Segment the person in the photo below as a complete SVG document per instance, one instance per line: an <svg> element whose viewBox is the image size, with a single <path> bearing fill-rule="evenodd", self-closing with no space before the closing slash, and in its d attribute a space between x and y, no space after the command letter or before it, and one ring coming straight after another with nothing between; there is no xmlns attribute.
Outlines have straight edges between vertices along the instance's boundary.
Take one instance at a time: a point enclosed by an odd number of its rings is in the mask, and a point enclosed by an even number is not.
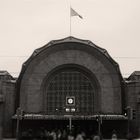
<svg viewBox="0 0 140 140"><path fill-rule="evenodd" d="M81 134L84 140L86 137L86 135L84 131L82 131Z"/></svg>
<svg viewBox="0 0 140 140"><path fill-rule="evenodd" d="M61 130L59 129L58 128L57 135L57 140L61 140L62 136Z"/></svg>
<svg viewBox="0 0 140 140"><path fill-rule="evenodd" d="M81 135L83 134L77 134L76 139L74 140L84 140L83 136Z"/></svg>
<svg viewBox="0 0 140 140"><path fill-rule="evenodd" d="M95 135L93 138L93 140L100 140L100 136L99 135Z"/></svg>
<svg viewBox="0 0 140 140"><path fill-rule="evenodd" d="M57 139L56 132L54 130L49 134L52 136L53 140L56 140Z"/></svg>
<svg viewBox="0 0 140 140"><path fill-rule="evenodd" d="M70 140L74 140L74 135L71 133L69 134L67 139Z"/></svg>
<svg viewBox="0 0 140 140"><path fill-rule="evenodd" d="M32 138L33 134L33 130L32 129L28 129L27 133L27 137Z"/></svg>
<svg viewBox="0 0 140 140"><path fill-rule="evenodd" d="M112 140L117 140L117 137L116 130L113 130L112 135Z"/></svg>
<svg viewBox="0 0 140 140"><path fill-rule="evenodd" d="M62 133L62 140L66 140L67 137L67 133L65 129L64 129Z"/></svg>

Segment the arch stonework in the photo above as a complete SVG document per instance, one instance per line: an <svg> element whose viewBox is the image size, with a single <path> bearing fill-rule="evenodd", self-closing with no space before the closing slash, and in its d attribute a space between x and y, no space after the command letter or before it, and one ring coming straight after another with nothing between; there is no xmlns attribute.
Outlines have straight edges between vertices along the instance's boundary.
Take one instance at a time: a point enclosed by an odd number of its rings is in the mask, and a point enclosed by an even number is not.
<svg viewBox="0 0 140 140"><path fill-rule="evenodd" d="M20 101L19 100L19 105L25 112L34 113L43 113L43 102L44 98L42 90L42 85L45 78L56 68L63 65L68 65L68 64L81 66L91 72L96 78L99 84L98 97L93 100L97 100L97 103L95 107L95 111L105 114L122 114L122 95L121 84L122 80L120 72L117 63L111 59L111 58L105 50L98 47L91 42L77 39L72 37L65 38L67 39L53 41L41 48L35 51L31 57L24 63L21 73L18 80L19 88L18 92Z"/></svg>
<svg viewBox="0 0 140 140"><path fill-rule="evenodd" d="M60 107L59 111L63 114L65 114L66 113L64 109L68 107L66 104L65 100L67 96L74 96L76 101L75 106L73 106L77 109L77 113L75 114L88 114L93 115L91 114L96 113L100 110L100 106L99 102L100 98L99 99L100 90L100 86L97 80L95 75L93 75L93 73L89 71L84 67L79 65L71 64L64 64L66 65L61 65L57 67L48 74L47 75L44 79L41 86L43 86L41 88L44 95L43 96L43 103L44 101L43 108L45 109L43 109L46 114L51 114L48 112L46 112L46 108L48 108L48 103L46 103L50 100L47 97L49 93L49 96L52 100L51 92L52 94L55 92L55 97L54 94L52 98L57 99L56 103L57 101L58 103L58 98L64 101L59 101L61 105L58 105L57 105L56 109L58 106ZM53 90L53 92L47 89L52 82L55 86ZM56 114L55 109L49 112ZM68 88L70 85L72 89L70 91ZM57 75L57 79L56 81L54 80ZM53 103L51 104L55 104L54 101L50 101ZM55 105L50 106L49 104L49 108L53 108L51 107ZM60 91L59 87L63 88ZM61 95L61 97L58 97L58 95ZM85 109L87 110L83 109L83 105ZM65 90L64 92L64 88L66 88ZM87 100L89 101L87 104ZM66 79L66 80L64 79L65 77ZM81 108L82 110L82 111L80 110ZM86 86L85 88L83 87ZM87 108L88 105L88 110ZM65 74L66 72L66 76ZM81 88L82 86L82 90ZM85 107L84 105L85 103Z"/></svg>

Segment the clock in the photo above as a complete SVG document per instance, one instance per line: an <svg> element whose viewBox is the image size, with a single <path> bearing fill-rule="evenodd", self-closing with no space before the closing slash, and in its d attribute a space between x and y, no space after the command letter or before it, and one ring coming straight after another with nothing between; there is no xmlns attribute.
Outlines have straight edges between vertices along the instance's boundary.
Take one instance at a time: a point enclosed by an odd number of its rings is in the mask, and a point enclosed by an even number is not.
<svg viewBox="0 0 140 140"><path fill-rule="evenodd" d="M75 97L73 96L66 96L66 105L69 106L74 106L75 104Z"/></svg>

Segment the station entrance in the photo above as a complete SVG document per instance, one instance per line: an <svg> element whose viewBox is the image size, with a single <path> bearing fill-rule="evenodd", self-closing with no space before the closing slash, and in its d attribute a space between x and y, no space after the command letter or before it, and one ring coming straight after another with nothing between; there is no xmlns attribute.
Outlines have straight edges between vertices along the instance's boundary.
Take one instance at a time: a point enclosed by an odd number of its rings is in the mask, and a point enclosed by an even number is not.
<svg viewBox="0 0 140 140"><path fill-rule="evenodd" d="M94 109L97 105L98 99L95 97L97 93L96 94L98 87L97 89L96 83L94 79L90 73L83 69L78 67L74 67L70 65L68 65L61 68L59 68L50 74L51 75L46 78L46 82L44 79L43 89L44 101L44 111L46 115L93 115L94 113Z"/></svg>
<svg viewBox="0 0 140 140"><path fill-rule="evenodd" d="M98 125L96 121L94 120L72 120L71 124L69 121L70 120L31 120L22 120L20 124L20 131L19 133L20 139L31 139L36 138L40 139L44 138L45 139L53 135L54 134L57 136L55 137L60 137L57 135L61 135L61 139L67 139L68 134L69 135L73 135L75 137L79 134L81 134L86 137L91 138L95 135L99 134L98 133Z"/></svg>
<svg viewBox="0 0 140 140"><path fill-rule="evenodd" d="M81 132L85 137L91 138L96 135L101 135L106 138L111 138L111 136L113 129L117 129L118 132L121 131L117 128L121 128L118 125L117 120L120 119L125 120L121 122L124 128L126 123L126 118L122 115L117 115L111 116L113 120L110 120L109 116L104 115L100 118L101 113L99 113L99 100L98 96L100 88L96 79L94 75L84 68L80 66L76 65L65 65L57 68L51 72L49 74L44 80L42 85L43 99L43 112L38 114L39 113L33 114L24 114L23 118L20 122L20 131L21 135L24 139L27 138L47 138L51 135L60 135L65 139L70 134L74 136Z"/></svg>
<svg viewBox="0 0 140 140"><path fill-rule="evenodd" d="M35 138L40 139L50 139L48 138L54 136L58 137L56 138L61 137L61 139L67 139L68 135L71 135L75 137L79 134L82 134L84 137L92 139L94 136L99 135L103 137L101 138L105 138L110 139L114 130L116 131L117 135L120 138L124 138L127 134L127 130L126 132L127 126L127 120L107 120L103 120L103 122L100 122L100 126L98 121L94 119L90 120L77 118L71 120L70 118L60 118L59 116L58 120L56 117L54 120L49 120L51 119L45 120L41 119L37 120L38 119L30 120L29 118L25 120L24 119L20 121L20 126L19 133L20 139L31 139ZM119 122L121 121L121 125L117 122Z"/></svg>

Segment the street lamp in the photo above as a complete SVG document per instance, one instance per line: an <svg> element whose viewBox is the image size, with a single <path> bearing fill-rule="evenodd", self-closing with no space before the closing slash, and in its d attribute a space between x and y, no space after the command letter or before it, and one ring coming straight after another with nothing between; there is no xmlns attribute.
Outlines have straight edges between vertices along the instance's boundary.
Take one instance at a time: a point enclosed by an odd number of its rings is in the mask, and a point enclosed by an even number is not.
<svg viewBox="0 0 140 140"><path fill-rule="evenodd" d="M102 118L99 114L97 117L96 115L96 119L98 123L98 134L100 138L100 140L101 140L102 136L101 138L101 130Z"/></svg>
<svg viewBox="0 0 140 140"><path fill-rule="evenodd" d="M129 106L126 107L128 120L127 123L127 133L128 139L130 136L130 120L134 119L133 118L133 115L132 108Z"/></svg>

